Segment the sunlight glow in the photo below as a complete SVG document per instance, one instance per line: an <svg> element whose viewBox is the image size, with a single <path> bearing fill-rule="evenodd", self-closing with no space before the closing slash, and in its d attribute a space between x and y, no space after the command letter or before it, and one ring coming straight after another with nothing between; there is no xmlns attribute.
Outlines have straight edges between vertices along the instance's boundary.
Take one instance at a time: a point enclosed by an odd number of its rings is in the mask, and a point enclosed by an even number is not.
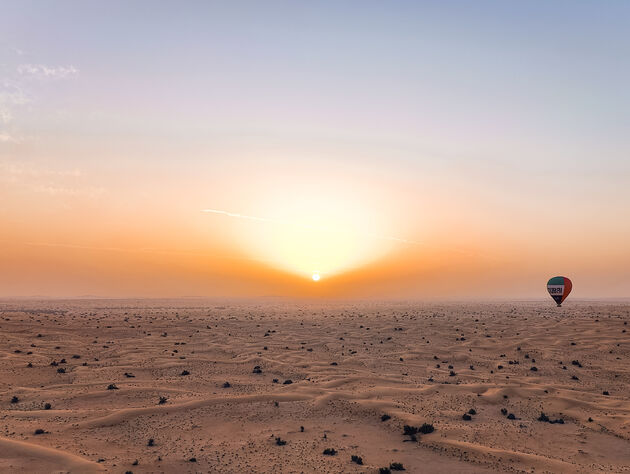
<svg viewBox="0 0 630 474"><path fill-rule="evenodd" d="M263 260L273 267L318 281L312 269L317 268L317 277L323 273L335 275L366 264L386 254L397 242L380 237L388 227L384 217L374 213L370 200L365 193L354 190L351 196L347 185L329 186L324 194L319 188L320 184L313 180L307 183L302 182L298 188L291 185L273 186L258 193L259 200L247 204L242 216L262 216L256 220L252 218L232 219L224 222L234 234L234 242L253 258Z"/></svg>

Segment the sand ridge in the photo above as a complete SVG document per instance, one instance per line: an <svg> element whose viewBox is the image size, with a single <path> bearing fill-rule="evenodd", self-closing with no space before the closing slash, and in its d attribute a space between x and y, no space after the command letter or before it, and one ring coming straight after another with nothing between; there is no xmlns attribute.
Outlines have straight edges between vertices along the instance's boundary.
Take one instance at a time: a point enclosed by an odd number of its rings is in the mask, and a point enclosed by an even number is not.
<svg viewBox="0 0 630 474"><path fill-rule="evenodd" d="M0 470L8 472L87 472L94 470L118 472L374 472L398 461L410 472L630 472L630 303L574 302L558 309L550 302L486 303L340 302L216 301L189 300L0 300L0 407L1 411ZM431 423L436 431L411 437L403 435L403 425L418 426ZM361 456L362 465L351 462L351 455ZM334 448L335 455L323 455L325 448ZM542 412L553 422L539 421Z"/></svg>

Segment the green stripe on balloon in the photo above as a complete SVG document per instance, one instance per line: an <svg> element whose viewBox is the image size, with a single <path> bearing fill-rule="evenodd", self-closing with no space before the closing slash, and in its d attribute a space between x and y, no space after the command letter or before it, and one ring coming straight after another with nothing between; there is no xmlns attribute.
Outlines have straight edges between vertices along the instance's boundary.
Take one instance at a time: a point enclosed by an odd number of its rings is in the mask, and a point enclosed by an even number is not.
<svg viewBox="0 0 630 474"><path fill-rule="evenodd" d="M563 285L565 284L564 279L564 277L560 276L559 276L551 278L548 282L547 285Z"/></svg>

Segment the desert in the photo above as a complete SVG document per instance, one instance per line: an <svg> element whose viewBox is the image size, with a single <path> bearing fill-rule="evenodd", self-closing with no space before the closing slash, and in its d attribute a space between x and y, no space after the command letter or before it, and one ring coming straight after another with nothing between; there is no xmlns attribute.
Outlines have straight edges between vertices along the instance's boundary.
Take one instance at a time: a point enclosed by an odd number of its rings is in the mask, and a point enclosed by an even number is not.
<svg viewBox="0 0 630 474"><path fill-rule="evenodd" d="M2 0L0 10L0 474L92 473L362 474L422 473L630 473L630 1L423 1Z"/></svg>
<svg viewBox="0 0 630 474"><path fill-rule="evenodd" d="M329 302L291 301L279 298L254 300L2 300L0 307L0 405L1 409L0 472L358 472L519 472L630 472L630 332L630 303L574 301L559 308L547 301L440 303L389 301Z"/></svg>

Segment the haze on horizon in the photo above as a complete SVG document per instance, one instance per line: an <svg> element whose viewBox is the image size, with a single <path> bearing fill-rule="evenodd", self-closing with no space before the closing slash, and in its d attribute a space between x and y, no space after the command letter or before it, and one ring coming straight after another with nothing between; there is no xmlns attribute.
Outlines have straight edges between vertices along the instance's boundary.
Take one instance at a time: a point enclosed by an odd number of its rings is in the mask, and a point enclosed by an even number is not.
<svg viewBox="0 0 630 474"><path fill-rule="evenodd" d="M0 297L39 295L62 297L79 295L173 297L184 295L425 298L546 297L547 278L564 274L574 281L573 299L630 296L630 62L630 2L405 2L168 2L16 1L2 3L0 22Z"/></svg>

